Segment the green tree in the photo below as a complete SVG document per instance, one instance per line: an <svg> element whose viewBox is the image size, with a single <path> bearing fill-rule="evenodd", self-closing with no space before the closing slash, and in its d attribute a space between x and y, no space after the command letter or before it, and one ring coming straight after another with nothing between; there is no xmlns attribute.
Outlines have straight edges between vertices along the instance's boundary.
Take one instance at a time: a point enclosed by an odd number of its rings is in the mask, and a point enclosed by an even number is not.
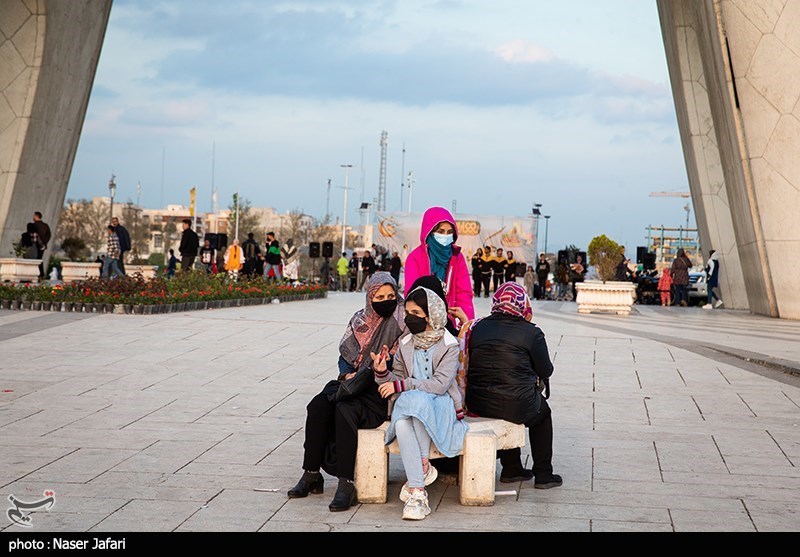
<svg viewBox="0 0 800 557"><path fill-rule="evenodd" d="M246 238L248 233L252 232L256 234L256 239L259 239L258 231L260 220L257 214L253 213L251 201L246 198L239 197L238 212L238 234L240 238ZM236 203L237 194L234 194L232 202L229 206L228 229L229 244L232 243L237 230L236 225L237 208Z"/></svg>
<svg viewBox="0 0 800 557"><path fill-rule="evenodd" d="M56 245L60 245L67 238L80 238L93 253L98 253L105 249L107 242L106 228L109 223L109 208L102 203L95 203L84 199L79 200L68 200L66 205L62 210L56 235Z"/></svg>
<svg viewBox="0 0 800 557"><path fill-rule="evenodd" d="M616 268L620 261L623 253L623 247L603 234L592 238L587 251L590 266L594 266L600 279L604 282L614 280L616 272Z"/></svg>

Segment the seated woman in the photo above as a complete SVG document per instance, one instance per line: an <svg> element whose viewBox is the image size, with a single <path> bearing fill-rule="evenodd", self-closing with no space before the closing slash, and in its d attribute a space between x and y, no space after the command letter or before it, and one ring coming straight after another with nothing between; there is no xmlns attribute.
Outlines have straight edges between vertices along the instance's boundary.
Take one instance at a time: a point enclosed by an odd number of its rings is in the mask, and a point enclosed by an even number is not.
<svg viewBox="0 0 800 557"><path fill-rule="evenodd" d="M385 346L390 354L395 352L399 338L405 333L403 304L396 283L388 272L376 272L369 279L366 290L366 305L352 316L339 347L339 378L330 382L308 403L305 431L303 474L297 485L287 492L289 498L298 498L323 493L323 478L320 469L338 478L338 488L328 509L335 512L348 510L357 500L354 482L358 429L373 429L386 421L389 414L387 398L382 397L374 380L367 381L367 390L348 399L337 401L336 395L341 381L352 377L358 372L371 373L372 360L370 354L379 352Z"/></svg>
<svg viewBox="0 0 800 557"><path fill-rule="evenodd" d="M501 285L493 296L491 313L488 317L476 319L464 325L459 336L461 351L458 378L459 385L465 392L465 405L468 415L496 418L527 426L533 461L532 470L523 468L520 448L497 451L502 467L500 482L509 483L529 480L535 477L534 488L545 489L562 485L562 477L553 473L552 460L552 424L551 411L546 401L549 396L549 380L553 370L544 334L540 328L531 322L533 310L523 285L508 282Z"/></svg>
<svg viewBox="0 0 800 557"><path fill-rule="evenodd" d="M405 303L405 320L409 333L401 338L391 372L387 367L389 348L385 345L379 354L371 354L375 376L381 396L392 398L391 421L386 434L386 444L391 443L397 437L401 457L408 480L401 490L400 499L405 503L402 518L412 520L422 520L431 512L425 487L437 479L437 470L429 461L431 442L446 457L455 457L460 452L468 426L462 420L464 416L460 391L455 381L459 354L458 341L445 328L448 317L445 303L438 294L424 287L417 287L409 293Z"/></svg>

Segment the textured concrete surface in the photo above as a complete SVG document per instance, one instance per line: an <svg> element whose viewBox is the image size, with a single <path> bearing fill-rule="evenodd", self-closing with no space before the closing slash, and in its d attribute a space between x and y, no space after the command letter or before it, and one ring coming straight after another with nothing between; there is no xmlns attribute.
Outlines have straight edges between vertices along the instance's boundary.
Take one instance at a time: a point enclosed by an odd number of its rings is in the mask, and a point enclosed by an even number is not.
<svg viewBox="0 0 800 557"><path fill-rule="evenodd" d="M336 481L326 475L325 494L290 500L285 493L300 477L306 403L336 371L337 346L348 318L363 302L363 294L333 293L325 300L152 316L48 314L0 310L0 504L10 508L9 495L30 502L41 499L45 490L54 491L55 506L30 514L32 528L14 526L3 512L0 523L2 534L49 532L420 532L424 531L561 532L757 532L800 531L800 323L761 317L736 311L636 306L632 316L578 315L572 302L535 302L535 319L545 331L555 368L550 401L554 415L554 467L565 478L562 488L535 491L531 482L495 485L499 493L493 507L460 506L457 486L439 479L429 489L433 513L421 522L403 521L399 490L405 480L399 456L390 454L388 503L355 505L349 512L331 513L328 509ZM479 316L488 313L488 299L475 302Z"/></svg>

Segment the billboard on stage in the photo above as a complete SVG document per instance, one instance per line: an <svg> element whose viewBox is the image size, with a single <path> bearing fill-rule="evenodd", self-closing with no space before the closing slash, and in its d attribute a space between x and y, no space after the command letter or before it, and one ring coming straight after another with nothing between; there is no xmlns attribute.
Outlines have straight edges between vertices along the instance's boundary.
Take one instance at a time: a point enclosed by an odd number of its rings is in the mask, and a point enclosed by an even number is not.
<svg viewBox="0 0 800 557"><path fill-rule="evenodd" d="M517 261L534 265L536 260L535 248L536 222L533 215L523 216L504 216L455 214L459 236L457 242L468 261L478 248L491 247L493 251L501 247L506 251L511 251ZM421 213L379 212L376 216L377 228L374 232L373 243L402 254L405 243L410 251L420 244L419 235L423 215Z"/></svg>

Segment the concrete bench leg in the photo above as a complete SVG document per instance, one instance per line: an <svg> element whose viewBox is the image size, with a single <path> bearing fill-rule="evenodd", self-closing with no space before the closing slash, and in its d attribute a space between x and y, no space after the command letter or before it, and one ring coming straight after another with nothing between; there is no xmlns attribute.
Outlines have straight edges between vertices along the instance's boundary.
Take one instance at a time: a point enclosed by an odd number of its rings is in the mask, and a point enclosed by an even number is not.
<svg viewBox="0 0 800 557"><path fill-rule="evenodd" d="M460 493L460 504L467 506L493 506L495 497L496 462L497 440L496 435L491 432L475 432L466 434L459 473Z"/></svg>
<svg viewBox="0 0 800 557"><path fill-rule="evenodd" d="M381 429L360 429L358 433L358 443L355 474L355 485L359 503L386 503L387 499L388 464L388 455L385 444L385 431Z"/></svg>

